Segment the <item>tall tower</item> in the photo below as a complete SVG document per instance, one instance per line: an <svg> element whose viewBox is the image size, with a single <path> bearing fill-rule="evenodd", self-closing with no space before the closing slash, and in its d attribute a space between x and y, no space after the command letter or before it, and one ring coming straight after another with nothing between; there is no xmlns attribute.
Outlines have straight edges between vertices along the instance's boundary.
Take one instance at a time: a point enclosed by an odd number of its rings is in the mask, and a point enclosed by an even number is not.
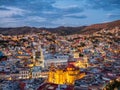
<svg viewBox="0 0 120 90"><path fill-rule="evenodd" d="M43 68L44 68L44 58L43 51L41 47L41 44L40 41L37 47L37 50L32 50L33 59L32 60L35 66L39 66Z"/></svg>
<svg viewBox="0 0 120 90"><path fill-rule="evenodd" d="M84 60L85 67L88 67L89 63L88 65L88 57L86 56L83 58Z"/></svg>
<svg viewBox="0 0 120 90"><path fill-rule="evenodd" d="M41 47L41 42L39 42L38 47L38 54L39 52L38 56L39 54L38 62L38 66L42 66L40 67L44 68L44 60L43 49Z"/></svg>
<svg viewBox="0 0 120 90"><path fill-rule="evenodd" d="M43 49L41 48L41 44L40 47L40 56L41 56L40 60L40 64L43 69L44 67L44 60Z"/></svg>
<svg viewBox="0 0 120 90"><path fill-rule="evenodd" d="M32 62L34 63L36 58L35 51L36 50L32 50L32 55L33 59L32 57Z"/></svg>

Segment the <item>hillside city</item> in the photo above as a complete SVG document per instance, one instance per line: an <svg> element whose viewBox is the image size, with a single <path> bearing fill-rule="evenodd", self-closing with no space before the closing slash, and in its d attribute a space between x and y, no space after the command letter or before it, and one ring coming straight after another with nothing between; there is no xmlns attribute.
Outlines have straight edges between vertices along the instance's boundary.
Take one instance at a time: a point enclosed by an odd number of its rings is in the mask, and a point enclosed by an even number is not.
<svg viewBox="0 0 120 90"><path fill-rule="evenodd" d="M111 29L102 29L91 34L79 34L65 35L63 36L56 33L52 33L48 31L44 30L40 30L42 31L38 33L34 33L15 35L8 35L0 34L0 90L120 90L120 35L120 29L119 27L115 27Z"/></svg>

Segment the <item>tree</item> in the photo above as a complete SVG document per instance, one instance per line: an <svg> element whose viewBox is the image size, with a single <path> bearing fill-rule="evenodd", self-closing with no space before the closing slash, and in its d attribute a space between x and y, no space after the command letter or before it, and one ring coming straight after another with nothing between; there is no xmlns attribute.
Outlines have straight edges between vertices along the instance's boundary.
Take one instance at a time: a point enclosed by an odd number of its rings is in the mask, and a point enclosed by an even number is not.
<svg viewBox="0 0 120 90"><path fill-rule="evenodd" d="M86 46L86 44L82 42L80 44L81 48L82 47Z"/></svg>

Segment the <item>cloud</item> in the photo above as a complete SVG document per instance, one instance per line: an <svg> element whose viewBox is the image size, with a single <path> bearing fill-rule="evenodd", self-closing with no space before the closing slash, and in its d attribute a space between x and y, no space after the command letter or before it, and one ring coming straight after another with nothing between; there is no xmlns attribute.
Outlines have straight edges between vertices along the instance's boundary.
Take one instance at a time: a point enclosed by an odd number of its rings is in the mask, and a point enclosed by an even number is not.
<svg viewBox="0 0 120 90"><path fill-rule="evenodd" d="M56 21L50 22L58 26L76 26L81 25L80 22L81 24L80 19L72 18L69 17L65 17L61 19L57 19Z"/></svg>
<svg viewBox="0 0 120 90"><path fill-rule="evenodd" d="M0 18L1 22L0 22L0 25L1 27L11 27L12 26L16 27L16 26L21 26L22 25L24 26L25 25L25 22L23 22L24 21L18 18L12 18L12 17ZM22 23L21 23L22 22Z"/></svg>
<svg viewBox="0 0 120 90"><path fill-rule="evenodd" d="M28 16L26 20L32 22L30 21L35 22L42 22L46 21L46 18L45 18L38 16L29 16L29 18Z"/></svg>
<svg viewBox="0 0 120 90"><path fill-rule="evenodd" d="M120 9L120 0L86 0L86 5L88 8L97 9L109 10Z"/></svg>
<svg viewBox="0 0 120 90"><path fill-rule="evenodd" d="M85 11L81 8L77 7L69 7L71 8L63 9L63 12L68 14L71 13L79 13Z"/></svg>
<svg viewBox="0 0 120 90"><path fill-rule="evenodd" d="M114 14L115 15L108 15L109 18L108 19L112 18L113 19L120 18L118 14L116 14L117 11L118 13L120 8L120 4L119 0L80 0L0 0L0 20L3 22L0 22L0 26L2 26L4 23L6 27L7 26L13 25L18 26L22 25L39 26L49 26L68 25L78 25L84 23L89 23L95 22L102 21L106 20L107 16L106 14L109 13L113 13L112 11L116 10ZM100 15L97 14L101 13L100 14ZM83 21L82 22L82 23L79 22Z"/></svg>
<svg viewBox="0 0 120 90"><path fill-rule="evenodd" d="M107 14L108 18L113 19L120 19L120 13L118 14L114 14L116 13L112 14Z"/></svg>
<svg viewBox="0 0 120 90"><path fill-rule="evenodd" d="M48 19L49 20L56 20L60 18L64 18L62 17L66 16L70 14L74 14L83 12L83 9L78 7L70 7L68 8L55 8L58 10L54 11L45 11L41 13L41 17L42 15L43 17ZM77 15L76 17L78 18ZM73 17L75 17L74 15ZM81 16L80 18L82 18ZM72 17L72 16L71 15L71 17Z"/></svg>
<svg viewBox="0 0 120 90"><path fill-rule="evenodd" d="M45 10L49 10L47 11L52 10L54 9L52 5L54 2L55 4L55 0L11 0L13 1L9 0L0 0L0 5L11 6L13 6L28 10L29 10L33 11L31 10L35 11L33 10L37 11L36 10L40 12Z"/></svg>
<svg viewBox="0 0 120 90"><path fill-rule="evenodd" d="M17 0L13 0L12 2L9 0L0 0L1 3L0 4L10 6L16 6L22 9L25 9L27 11L32 11L31 15L32 14L51 14L46 12L51 12L52 14L52 12L60 14L58 13L65 13L63 14L72 13L81 12L84 10L76 5L68 6L66 7L68 8L60 8L53 5L58 1L54 0L19 0L21 1ZM45 13L42 13L43 12Z"/></svg>
<svg viewBox="0 0 120 90"><path fill-rule="evenodd" d="M19 0L21 1L17 0L0 0L0 19L4 22L1 22L1 24L6 22L6 24L11 23L16 23L20 24L18 23L23 22L26 24L30 24L31 25L33 24L38 26L40 25L44 25L41 23L44 23L46 25L53 25L53 26L57 24L53 23L51 23L59 19L65 18L63 17L66 15L78 13L80 13L84 11L84 9L79 7L78 5L70 5L66 7L62 7L64 8L54 6L54 4L58 1L54 0ZM82 16L76 16L72 15L74 16L68 16L70 19L70 17L73 18L85 18Z"/></svg>
<svg viewBox="0 0 120 90"><path fill-rule="evenodd" d="M83 19L88 17L85 15L66 15L65 17L75 18L78 19Z"/></svg>
<svg viewBox="0 0 120 90"><path fill-rule="evenodd" d="M4 17L2 18L9 17L17 15L22 16L27 12L25 10L15 7L1 6L0 7L0 16L1 18Z"/></svg>
<svg viewBox="0 0 120 90"><path fill-rule="evenodd" d="M3 18L1 19L2 23L5 23L3 24L8 23L12 23L16 22L16 19L15 18L11 18L7 17L9 18Z"/></svg>
<svg viewBox="0 0 120 90"><path fill-rule="evenodd" d="M66 9L80 7L77 5L69 5L59 6L55 4L53 4L54 7L62 9Z"/></svg>
<svg viewBox="0 0 120 90"><path fill-rule="evenodd" d="M0 21L1 19L0 26L4 27L2 26L8 27L9 26L13 26L11 25L16 26L23 25L23 22L25 25L25 21L24 20L26 19L23 19L24 15L26 15L28 12L29 14L29 12L25 10L14 6L15 7L11 6L6 6L2 5L1 7L0 5Z"/></svg>

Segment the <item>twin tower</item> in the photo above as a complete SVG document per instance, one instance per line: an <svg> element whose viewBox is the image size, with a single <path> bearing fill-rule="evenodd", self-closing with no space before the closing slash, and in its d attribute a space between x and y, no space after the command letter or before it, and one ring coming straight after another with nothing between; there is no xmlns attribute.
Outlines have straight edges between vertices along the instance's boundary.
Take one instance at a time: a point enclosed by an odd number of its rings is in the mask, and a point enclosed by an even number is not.
<svg viewBox="0 0 120 90"><path fill-rule="evenodd" d="M39 66L43 68L44 68L44 60L43 49L41 48L41 44L39 43L37 47L37 51L36 49L32 50L33 58L32 63L33 61L34 66Z"/></svg>

